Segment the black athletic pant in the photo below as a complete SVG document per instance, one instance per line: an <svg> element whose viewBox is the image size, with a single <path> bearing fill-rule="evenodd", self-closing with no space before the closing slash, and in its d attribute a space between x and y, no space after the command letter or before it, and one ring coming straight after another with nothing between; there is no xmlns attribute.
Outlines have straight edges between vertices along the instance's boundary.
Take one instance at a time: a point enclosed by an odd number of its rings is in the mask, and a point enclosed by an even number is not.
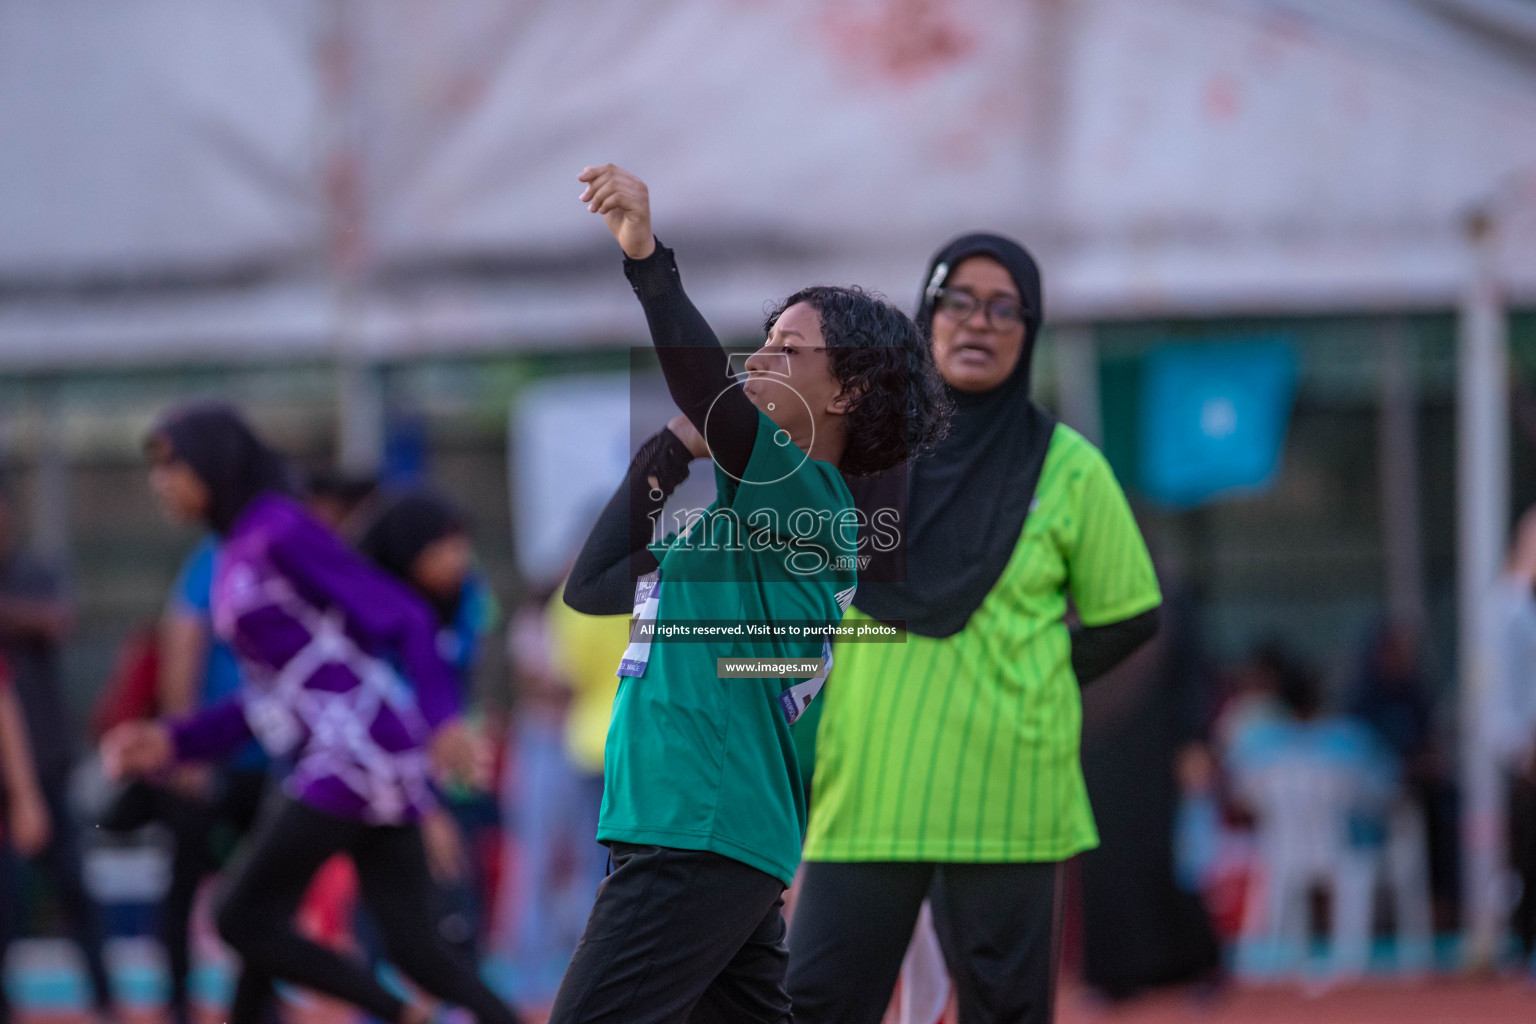
<svg viewBox="0 0 1536 1024"><path fill-rule="evenodd" d="M356 866L362 896L383 937L391 962L423 989L446 1002L468 1008L481 1024L517 1024L518 1017L482 983L473 970L451 955L437 935L432 910L434 891L419 830L416 826L372 826L323 814L283 796L272 803L272 810L235 865L216 915L219 933L242 957L244 971L229 1024L258 1024L264 997L263 974L348 1001L387 1023L398 1020L404 1003L385 989L365 966L301 936L294 928L294 916L308 886L319 867L335 853L348 853Z"/></svg>
<svg viewBox="0 0 1536 1024"><path fill-rule="evenodd" d="M707 852L612 843L613 871L600 887L591 915L557 994L548 1024L716 1024L791 1024L790 1004L784 988L786 928L781 913L783 885L778 879L735 860Z"/></svg>
<svg viewBox="0 0 1536 1024"><path fill-rule="evenodd" d="M112 1005L112 992L104 956L104 938L99 909L85 887L79 833L68 798L68 775L65 771L54 772L44 771L39 776L40 787L50 819L51 836L46 847L32 858L32 863L42 866L53 881L56 896L70 935L82 953L90 983L94 1006L100 1011L109 1011ZM20 920L20 908L14 902L19 890L20 858L6 840L3 853L4 891L7 897L0 906L0 966ZM2 983L0 986L0 1020L9 1020L9 1006Z"/></svg>
<svg viewBox="0 0 1536 1024"><path fill-rule="evenodd" d="M1061 883L1059 864L847 863L806 862L791 932L788 984L797 1024L878 1024L888 1006L924 897L930 898L936 932L955 985L963 1024L1046 1024L1053 1019L1055 982L1059 953Z"/></svg>
<svg viewBox="0 0 1536 1024"><path fill-rule="evenodd" d="M1536 785L1527 775L1510 773L1508 777L1509 789L1508 839L1511 867L1521 880L1520 898L1513 911L1511 925L1524 957L1536 956Z"/></svg>
<svg viewBox="0 0 1536 1024"><path fill-rule="evenodd" d="M218 869L220 858L214 847L216 833L224 827L237 836L245 836L255 824L268 780L265 771L224 771L217 777L220 791L212 802L187 799L167 790L158 792L159 816L171 832L175 843L170 885L160 909L159 936L166 953L170 976L169 1001L173 1024L186 1024L190 1019L188 984L191 971L190 924L198 890L203 880Z"/></svg>

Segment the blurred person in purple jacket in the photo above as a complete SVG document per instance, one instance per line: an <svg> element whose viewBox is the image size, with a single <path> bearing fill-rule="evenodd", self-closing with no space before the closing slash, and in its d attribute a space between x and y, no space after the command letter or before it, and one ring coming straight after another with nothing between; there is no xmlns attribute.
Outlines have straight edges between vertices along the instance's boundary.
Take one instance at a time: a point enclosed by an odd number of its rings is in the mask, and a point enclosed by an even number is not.
<svg viewBox="0 0 1536 1024"><path fill-rule="evenodd" d="M103 759L111 775L150 775L177 764L215 759L233 752L253 736L290 767L282 788L234 868L216 914L220 934L242 956L250 984L242 984L229 1017L232 1024L255 1024L271 991L259 976L283 980L354 1003L383 1021L417 1024L430 1018L428 1007L393 996L364 966L299 935L294 914L315 871L336 852L349 854L357 868L362 894L384 937L392 962L428 993L470 1010L482 1024L515 1024L517 1017L436 937L431 909L432 883L418 822L433 805L429 779L433 772L463 778L475 776L476 749L459 716L460 704L451 671L437 652L431 612L405 588L355 553L293 498L288 466L228 405L196 404L174 410L160 421L148 442L152 488L173 517L202 522L223 538L211 596L214 628L240 660L244 682L238 692L179 721L125 722L103 740Z"/></svg>

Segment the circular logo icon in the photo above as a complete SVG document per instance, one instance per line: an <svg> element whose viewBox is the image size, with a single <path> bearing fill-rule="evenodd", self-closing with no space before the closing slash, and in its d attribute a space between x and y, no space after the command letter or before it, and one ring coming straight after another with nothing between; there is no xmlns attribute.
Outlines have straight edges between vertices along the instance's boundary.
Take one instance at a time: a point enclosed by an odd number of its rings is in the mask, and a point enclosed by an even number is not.
<svg viewBox="0 0 1536 1024"><path fill-rule="evenodd" d="M807 420L811 425L811 445L814 445L814 420L810 404L800 392L777 374L763 375L757 379L785 390L804 406L807 414ZM801 452L801 459L789 470L771 479L757 480L738 476L715 461L716 466L728 476L739 483L760 485L773 484L788 478L801 468L809 457L808 450ZM709 443L711 418L721 397L733 389L741 387L747 375L741 375L715 397L706 413L703 434L712 453L715 445ZM794 443L787 430L780 428L773 433L773 443L780 447L788 447ZM764 404L767 414L777 410L780 402L788 400L775 394L774 399Z"/></svg>

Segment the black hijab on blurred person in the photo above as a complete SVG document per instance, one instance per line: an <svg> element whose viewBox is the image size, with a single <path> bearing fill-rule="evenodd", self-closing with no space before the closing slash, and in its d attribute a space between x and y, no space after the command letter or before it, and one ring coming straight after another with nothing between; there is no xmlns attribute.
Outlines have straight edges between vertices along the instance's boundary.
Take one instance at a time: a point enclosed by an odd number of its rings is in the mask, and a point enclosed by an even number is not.
<svg viewBox="0 0 1536 1024"><path fill-rule="evenodd" d="M1419 669L1414 636L1403 627L1388 623L1376 627L1370 640L1352 698L1349 713L1372 726L1395 754L1407 763L1428 752L1433 740L1433 704Z"/></svg>
<svg viewBox="0 0 1536 1024"><path fill-rule="evenodd" d="M380 497L380 481L375 474L352 472L340 469L323 469L310 474L306 481L306 497L312 511L349 542L357 542L357 533L371 521L371 514Z"/></svg>
<svg viewBox="0 0 1536 1024"><path fill-rule="evenodd" d="M288 495L295 494L294 478L284 457L261 440L232 405L216 402L199 402L181 406L166 413L151 433L152 438L165 438L176 458L188 464L210 492L207 523L218 535L226 534L250 501L262 493L273 492Z"/></svg>
<svg viewBox="0 0 1536 1024"><path fill-rule="evenodd" d="M992 234L971 234L955 239L936 253L929 264L915 320L931 336L936 293L959 264L969 257L989 256L1009 271L1025 308L1025 335L1017 364L1007 380L988 392L966 392L947 387L954 409L948 434L934 449L908 465L874 477L849 479L848 483L865 520L880 508L902 509L899 528L902 541L892 552L882 552L872 546L872 530L864 529L860 553L871 555L853 603L863 612L883 621L905 621L908 629L923 636L944 637L960 631L997 582L1018 543L1056 422L1029 398L1032 355L1044 311L1039 270L1029 253L1015 241Z"/></svg>
<svg viewBox="0 0 1536 1024"><path fill-rule="evenodd" d="M358 544L359 550L387 572L403 581L423 596L433 608L441 624L450 624L457 613L462 597L462 589L450 595L427 593L413 580L413 568L418 558L427 547L444 538L464 533L467 524L461 511L445 499L423 490L403 495L391 502L368 527Z"/></svg>

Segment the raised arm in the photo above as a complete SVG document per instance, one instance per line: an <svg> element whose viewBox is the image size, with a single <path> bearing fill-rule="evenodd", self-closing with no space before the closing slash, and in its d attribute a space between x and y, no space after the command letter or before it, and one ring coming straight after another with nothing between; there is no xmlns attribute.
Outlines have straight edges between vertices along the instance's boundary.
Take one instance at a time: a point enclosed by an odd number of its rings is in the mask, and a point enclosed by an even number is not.
<svg viewBox="0 0 1536 1024"><path fill-rule="evenodd" d="M175 719L132 720L118 724L103 737L100 748L104 770L110 779L152 775L174 764L216 760L233 753L251 739L254 733L247 717L241 693L236 693L189 716Z"/></svg>
<svg viewBox="0 0 1536 1024"><path fill-rule="evenodd" d="M681 411L705 438L712 456L726 471L738 478L744 476L758 429L759 414L732 377L727 356L715 334L683 290L673 252L660 244L652 234L647 186L632 174L611 164L583 170L580 179L588 185L581 198L592 212L601 214L626 255L625 272L641 302L669 391Z"/></svg>

